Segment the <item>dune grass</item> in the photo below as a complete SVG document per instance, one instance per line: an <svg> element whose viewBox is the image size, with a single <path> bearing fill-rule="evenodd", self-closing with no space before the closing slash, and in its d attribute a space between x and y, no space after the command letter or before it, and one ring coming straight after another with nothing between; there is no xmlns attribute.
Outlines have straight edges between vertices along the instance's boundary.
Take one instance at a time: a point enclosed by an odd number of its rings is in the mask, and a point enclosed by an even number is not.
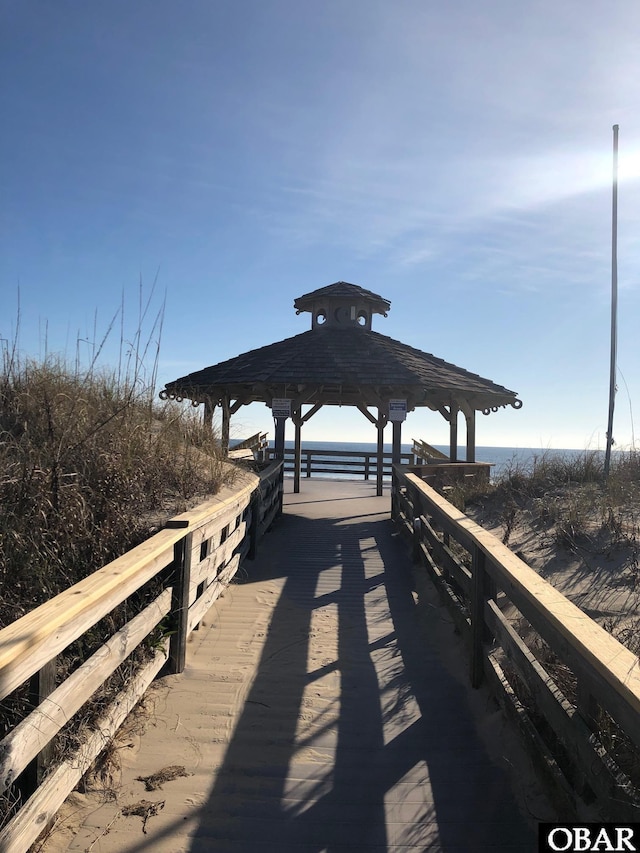
<svg viewBox="0 0 640 853"><path fill-rule="evenodd" d="M18 334L4 350L0 367L0 629L148 538L169 518L215 493L235 475L222 453L216 435L202 423L195 409L155 399L159 345L162 308L144 342L142 328L150 305L141 300L138 326L130 341L125 340L123 322L120 333L120 354L114 369L99 368L103 346L113 327L113 320L102 341L94 345L88 365L49 354L37 361L18 355ZM75 642L57 660L58 684L132 616L127 608L140 609L155 590L145 587ZM114 674L93 701L76 716L52 742L52 763L76 749L82 730L89 726L101 707L135 672L149 650L143 645ZM0 739L32 710L27 683L0 703ZM21 778L0 796L0 828L18 810L25 795Z"/></svg>
<svg viewBox="0 0 640 853"><path fill-rule="evenodd" d="M226 476L217 438L200 424L195 410L186 412L175 404L156 404L152 389L144 386L136 376L129 382L114 374L92 370L83 375L52 356L41 363L29 361L5 363L0 380L0 628L148 537L158 512L171 513L182 511L195 497L215 493Z"/></svg>

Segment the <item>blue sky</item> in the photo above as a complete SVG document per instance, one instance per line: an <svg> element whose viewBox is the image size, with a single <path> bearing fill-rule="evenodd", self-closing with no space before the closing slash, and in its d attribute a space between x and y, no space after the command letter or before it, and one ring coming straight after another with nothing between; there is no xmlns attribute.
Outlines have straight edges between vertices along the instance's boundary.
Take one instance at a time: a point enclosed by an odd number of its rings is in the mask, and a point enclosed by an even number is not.
<svg viewBox="0 0 640 853"><path fill-rule="evenodd" d="M124 339L131 341L138 325L139 291L152 301L142 328L154 341L153 320L166 297L158 376L160 383L308 329L309 315L295 316L294 298L340 279L358 284L392 301L388 318L375 317L375 329L518 391L524 407L478 420L477 444L525 447L604 447L608 406L610 325L612 124L620 124L618 389L614 430L617 446L629 446L634 438L634 403L640 416L640 242L639 6L636 0L576 2L381 0L112 0L108 2L0 0L0 297L0 338L13 339L20 305L19 344L23 354L40 358L46 350L86 358L124 301ZM359 412L329 409L315 416L304 429L306 439L375 441L374 430ZM448 442L448 426L436 412L410 414L404 436ZM241 410L233 422L236 435L273 427L268 408L256 405ZM101 354L105 363L117 363L121 332L119 316Z"/></svg>

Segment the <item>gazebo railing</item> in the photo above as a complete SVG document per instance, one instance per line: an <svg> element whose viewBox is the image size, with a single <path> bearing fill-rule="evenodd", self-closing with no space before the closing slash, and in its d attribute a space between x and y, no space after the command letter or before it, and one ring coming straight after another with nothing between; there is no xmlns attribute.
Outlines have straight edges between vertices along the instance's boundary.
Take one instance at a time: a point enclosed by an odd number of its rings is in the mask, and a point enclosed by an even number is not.
<svg viewBox="0 0 640 853"><path fill-rule="evenodd" d="M366 481L377 477L378 471L377 451L366 451L308 448L301 448L301 477L310 478L315 475L326 476L332 475L352 479L358 479L362 478ZM284 448L284 471L289 474L294 473L295 463L295 450L291 448ZM383 477L390 478L392 473L392 451L385 451L383 455L383 465L382 469ZM409 452L401 452L401 464L411 464L413 460L413 453ZM268 448L267 453L270 459L275 458L275 448Z"/></svg>

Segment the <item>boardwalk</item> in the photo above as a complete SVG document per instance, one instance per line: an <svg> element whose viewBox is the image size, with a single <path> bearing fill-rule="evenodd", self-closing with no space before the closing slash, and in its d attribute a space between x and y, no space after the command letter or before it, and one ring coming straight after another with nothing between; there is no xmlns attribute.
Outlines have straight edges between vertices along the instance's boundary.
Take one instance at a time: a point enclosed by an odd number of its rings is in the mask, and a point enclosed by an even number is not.
<svg viewBox="0 0 640 853"><path fill-rule="evenodd" d="M97 803L88 811L83 796L77 796L45 849L119 853L209 853L290 853L337 853L341 851L442 851L446 853L535 850L534 830L519 813L504 771L489 759L469 707L469 688L442 663L441 629L419 620L410 585L410 565L404 545L392 535L388 495L376 499L374 484L305 481L301 495L286 494L285 516L263 542L259 557L214 609L191 643L185 675L168 678L157 692L156 719L136 748L121 748L124 766L116 800ZM148 793L139 779L170 765L183 765L187 773ZM157 805L144 824L142 816L125 816L126 807L144 800ZM73 837L63 826L74 822L73 808L85 806ZM442 618L439 609L432 607L434 621Z"/></svg>

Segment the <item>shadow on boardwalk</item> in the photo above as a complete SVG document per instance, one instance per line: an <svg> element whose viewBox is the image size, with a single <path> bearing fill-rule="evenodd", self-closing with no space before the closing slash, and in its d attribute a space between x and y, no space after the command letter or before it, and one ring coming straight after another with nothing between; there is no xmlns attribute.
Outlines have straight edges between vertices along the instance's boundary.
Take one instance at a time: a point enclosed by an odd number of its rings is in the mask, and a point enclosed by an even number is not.
<svg viewBox="0 0 640 853"><path fill-rule="evenodd" d="M372 513L350 517L351 504L335 504L332 519L310 517L302 495L269 537L262 555L250 569L247 583L283 578L282 591L274 610L258 668L192 841L191 852L236 851L251 853L430 850L465 853L500 850L526 851L535 849L532 833L518 812L504 773L489 760L476 734L463 687L446 670L420 628L411 588L409 562L403 545L393 537L388 514L372 501ZM367 501L358 501L358 511L367 512Z"/></svg>

